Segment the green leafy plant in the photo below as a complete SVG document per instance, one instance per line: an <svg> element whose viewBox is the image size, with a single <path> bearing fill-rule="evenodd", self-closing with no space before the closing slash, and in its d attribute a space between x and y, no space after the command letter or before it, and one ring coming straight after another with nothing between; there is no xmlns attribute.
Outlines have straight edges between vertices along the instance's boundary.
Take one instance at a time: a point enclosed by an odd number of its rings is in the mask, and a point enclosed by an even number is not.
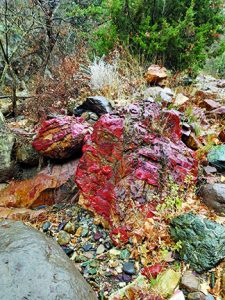
<svg viewBox="0 0 225 300"><path fill-rule="evenodd" d="M166 218L170 218L173 213L181 210L182 204L182 196L183 190L179 185L175 183L171 177L169 177L168 182L166 195L163 200L163 203L157 205L157 211L162 212L163 212L166 217Z"/></svg>

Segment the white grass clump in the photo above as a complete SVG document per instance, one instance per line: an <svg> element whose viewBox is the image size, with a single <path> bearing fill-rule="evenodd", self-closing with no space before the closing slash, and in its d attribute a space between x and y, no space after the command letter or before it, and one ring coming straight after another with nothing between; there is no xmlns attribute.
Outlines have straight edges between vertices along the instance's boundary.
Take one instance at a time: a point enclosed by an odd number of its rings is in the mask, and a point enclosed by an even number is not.
<svg viewBox="0 0 225 300"><path fill-rule="evenodd" d="M106 63L103 58L95 58L93 62L89 67L90 81L90 86L92 90L100 90L106 87L113 87L118 86L119 82L119 76L117 70L117 65L115 61L113 64Z"/></svg>

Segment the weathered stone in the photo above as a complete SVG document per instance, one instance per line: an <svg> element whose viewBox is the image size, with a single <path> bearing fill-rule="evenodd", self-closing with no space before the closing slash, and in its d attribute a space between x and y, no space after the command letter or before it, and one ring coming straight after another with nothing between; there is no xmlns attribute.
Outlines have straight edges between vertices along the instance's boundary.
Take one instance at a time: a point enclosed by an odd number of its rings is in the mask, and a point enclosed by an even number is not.
<svg viewBox="0 0 225 300"><path fill-rule="evenodd" d="M32 147L32 139L26 136L21 135L17 135L16 137L15 150L15 154L17 162L26 165L30 166L34 166L38 165L39 161L39 155L37 151Z"/></svg>
<svg viewBox="0 0 225 300"><path fill-rule="evenodd" d="M144 232L143 225L146 219L152 216L152 211L156 210L158 202L154 200L154 195L158 195L167 184L169 176L176 182L183 184L187 175L192 174L195 180L197 175L197 162L193 152L180 141L181 131L179 114L175 111L161 111L159 104L145 101L121 109L118 114L108 114L103 116L95 123L92 135L83 148L83 155L79 162L78 168L75 177L75 181L80 189L81 195L79 201L81 205L93 211L102 218L104 223L108 223L112 229L111 236L114 244L127 243L130 235L134 234L133 228L138 228ZM134 208L137 215L133 218Z"/></svg>
<svg viewBox="0 0 225 300"><path fill-rule="evenodd" d="M157 86L153 86L155 87L150 87L145 90L143 94L145 99L152 97L155 101L164 103L171 103L173 98L174 94L169 88L164 88Z"/></svg>
<svg viewBox="0 0 225 300"><path fill-rule="evenodd" d="M65 245L69 243L71 239L70 234L62 230L61 230L58 235L58 239L57 240L60 246L61 245Z"/></svg>
<svg viewBox="0 0 225 300"><path fill-rule="evenodd" d="M0 182L4 182L6 181L14 175L14 163L12 160L12 154L13 148L15 141L15 137L6 126L4 122L4 118L1 113L0 130Z"/></svg>
<svg viewBox="0 0 225 300"><path fill-rule="evenodd" d="M48 221L46 222L42 225L43 232L47 232L50 228L52 224L50 224L52 223Z"/></svg>
<svg viewBox="0 0 225 300"><path fill-rule="evenodd" d="M184 95L181 93L179 93L178 95L177 93L174 104L180 106L178 105L182 105L185 104L188 100L189 102L189 98Z"/></svg>
<svg viewBox="0 0 225 300"><path fill-rule="evenodd" d="M63 230L69 233L74 233L75 231L75 224L71 222L68 222L63 229L65 229Z"/></svg>
<svg viewBox="0 0 225 300"><path fill-rule="evenodd" d="M158 83L164 79L168 78L167 77L167 72L166 68L162 67L161 67L158 65L151 65L148 69L145 75L145 80L146 78L147 83L152 84Z"/></svg>
<svg viewBox="0 0 225 300"><path fill-rule="evenodd" d="M86 111L87 112L83 112L81 116L81 117L87 121L89 123L93 125L99 118L100 117L96 114L92 112Z"/></svg>
<svg viewBox="0 0 225 300"><path fill-rule="evenodd" d="M21 181L12 181L5 189L1 191L0 198L0 206L5 207L22 207L33 208L43 204L48 205L65 201L66 197L68 198L71 192L71 198L73 195L72 191L74 188L73 180L71 180L74 174L74 170L76 170L78 162L77 160L73 160L61 165L54 165L51 167L46 167L33 178Z"/></svg>
<svg viewBox="0 0 225 300"><path fill-rule="evenodd" d="M181 258L187 263L190 264L193 269L198 272L202 272L210 269L216 266L225 256L225 226L221 225L217 223L200 217L191 213L187 213L179 216L175 218L171 221L171 235L174 240L182 242L182 248L180 251Z"/></svg>
<svg viewBox="0 0 225 300"><path fill-rule="evenodd" d="M225 106L221 106L208 112L208 114L214 115L217 116L221 116L219 115L223 116L225 113Z"/></svg>
<svg viewBox="0 0 225 300"><path fill-rule="evenodd" d="M9 114L12 109L12 102L10 98L5 98L7 99L0 99L0 112L5 115Z"/></svg>
<svg viewBox="0 0 225 300"><path fill-rule="evenodd" d="M207 158L210 164L221 170L224 170L225 168L225 145L218 145L220 146L216 146L208 153Z"/></svg>
<svg viewBox="0 0 225 300"><path fill-rule="evenodd" d="M0 290L0 299L14 300L15 299L44 299L53 300L57 299L70 300L81 300L88 299L92 300L97 299L94 293L73 264L53 239L51 239L44 234L19 222L8 221L0 222L0 267L1 271Z"/></svg>
<svg viewBox="0 0 225 300"><path fill-rule="evenodd" d="M214 184L207 184L202 187L200 191L200 193L202 197L203 202L210 208L214 209L217 213L225 213L225 184L221 183L216 183Z"/></svg>
<svg viewBox="0 0 225 300"><path fill-rule="evenodd" d="M153 285L153 290L159 295L166 298L172 295L178 285L181 278L181 276L180 272L175 272L175 271L171 269L167 269L167 270L158 276L157 279L156 284Z"/></svg>
<svg viewBox="0 0 225 300"><path fill-rule="evenodd" d="M195 276L191 271L186 271L182 276L181 282L181 286L185 289L192 292L199 291L201 282L199 277Z"/></svg>
<svg viewBox="0 0 225 300"><path fill-rule="evenodd" d="M207 111L210 111L218 108L222 105L220 104L214 100L210 99L204 99L202 105L200 106L206 108Z"/></svg>
<svg viewBox="0 0 225 300"><path fill-rule="evenodd" d="M78 155L81 150L84 141L84 137L89 133L90 125L82 118L78 118L67 116L63 116L61 117L55 118L46 121L42 123L38 133L33 142L33 147L40 153L44 156L49 157L55 159L63 159Z"/></svg>
<svg viewBox="0 0 225 300"><path fill-rule="evenodd" d="M134 264L134 262L130 261L129 262L125 262L123 265L123 270L126 274L130 275L134 275L136 272Z"/></svg>
<svg viewBox="0 0 225 300"><path fill-rule="evenodd" d="M86 101L79 106L74 109L74 115L76 116L80 116L85 112L87 111L95 113L99 116L109 113L112 111L112 106L108 100L105 97L101 96L93 96L87 98Z"/></svg>
<svg viewBox="0 0 225 300"><path fill-rule="evenodd" d="M197 102L201 103L206 99L215 99L216 97L217 96L213 93L208 91L209 92L202 90L198 90L195 95Z"/></svg>
<svg viewBox="0 0 225 300"><path fill-rule="evenodd" d="M104 253L105 249L105 246L102 244L100 244L96 250L96 254L98 255Z"/></svg>
<svg viewBox="0 0 225 300"><path fill-rule="evenodd" d="M204 170L207 175L209 175L217 172L217 169L215 167L207 166L203 168L205 169Z"/></svg>

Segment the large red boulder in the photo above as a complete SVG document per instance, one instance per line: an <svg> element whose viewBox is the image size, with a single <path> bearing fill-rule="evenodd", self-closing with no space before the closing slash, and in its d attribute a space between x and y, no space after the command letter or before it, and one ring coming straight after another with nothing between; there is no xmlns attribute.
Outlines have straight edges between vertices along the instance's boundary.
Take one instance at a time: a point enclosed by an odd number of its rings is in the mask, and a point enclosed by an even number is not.
<svg viewBox="0 0 225 300"><path fill-rule="evenodd" d="M160 197L171 176L175 183L182 184L188 175L192 175L195 180L197 176L197 161L194 157L194 152L186 147L184 143L180 140L181 136L180 118L176 111L162 111L159 104L146 101L142 103L133 104L115 114L104 115L95 123L92 135L83 148L83 155L79 162L76 173L75 180L81 192L80 203L85 207L91 210L100 217L104 223L112 228L111 239L119 235L123 242L128 241L129 236L134 229L140 227L148 217L152 217L158 204L157 195Z"/></svg>
<svg viewBox="0 0 225 300"><path fill-rule="evenodd" d="M32 144L35 149L43 155L55 159L63 159L71 157L79 151L81 150L83 143L85 137L89 130L90 126L83 118L67 116L62 116L48 120L43 122L39 131Z"/></svg>

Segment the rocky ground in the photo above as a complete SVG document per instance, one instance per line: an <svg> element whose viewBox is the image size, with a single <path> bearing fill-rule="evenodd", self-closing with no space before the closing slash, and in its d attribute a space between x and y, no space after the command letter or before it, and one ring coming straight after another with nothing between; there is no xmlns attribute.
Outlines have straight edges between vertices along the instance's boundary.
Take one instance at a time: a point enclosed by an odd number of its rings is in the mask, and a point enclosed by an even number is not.
<svg viewBox="0 0 225 300"><path fill-rule="evenodd" d="M49 237L45 242L56 240L52 246L51 241L47 247L61 249L65 252L66 264L77 267L99 299L123 300L128 299L223 299L225 294L225 270L223 261L225 256L225 144L224 119L225 81L202 75L190 85L186 86L188 78L184 78L176 87L165 87L167 76L164 70L152 65L145 77L150 86L133 101L125 106L111 103L103 97L90 97L74 110L74 116L52 115L39 125L21 115L16 121L5 118L0 113L0 181L0 219L22 220L26 224L39 230L43 234L30 242L26 239L18 249L28 245L35 263L39 254L33 254L38 246L38 239ZM90 292L92 296L83 295L86 282L82 282L72 289L64 285L61 291L69 290L67 295L52 287L47 299L72 299L75 289L77 299L95 299L94 293ZM12 284L10 271L5 271L6 283L1 286L2 294ZM25 289L28 299L35 299L35 286L33 290ZM64 274L63 262L57 272L62 276L59 282L70 275ZM0 256L8 257L6 252L15 251L15 247L7 246ZM1 223L2 228L15 227L15 233L18 223ZM7 294L9 300L14 299L19 290L13 290L12 294ZM18 257L23 256L23 251L14 254ZM78 275L74 274L69 280L74 281ZM1 112L6 113L5 101ZM49 274L47 282L54 281ZM0 244L4 250L4 238ZM12 246L14 240L12 229ZM15 269L20 271L21 265Z"/></svg>

